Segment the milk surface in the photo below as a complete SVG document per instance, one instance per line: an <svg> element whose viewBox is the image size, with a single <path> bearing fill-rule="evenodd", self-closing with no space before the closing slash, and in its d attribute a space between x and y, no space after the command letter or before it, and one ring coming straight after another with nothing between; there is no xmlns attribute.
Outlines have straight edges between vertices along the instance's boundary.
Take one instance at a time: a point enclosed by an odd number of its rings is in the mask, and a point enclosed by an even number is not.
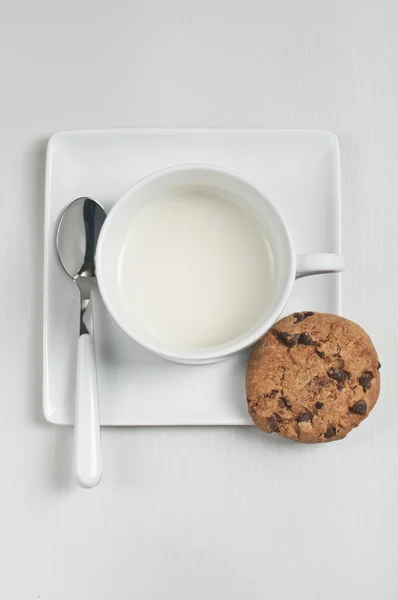
<svg viewBox="0 0 398 600"><path fill-rule="evenodd" d="M274 274L273 256L264 234L251 214L236 204L211 192L198 189L188 189L178 193L160 198L145 206L131 221L118 265L118 282L125 305L132 316L147 333L171 346L181 348L206 348L228 342L250 329L261 316L272 293Z"/></svg>

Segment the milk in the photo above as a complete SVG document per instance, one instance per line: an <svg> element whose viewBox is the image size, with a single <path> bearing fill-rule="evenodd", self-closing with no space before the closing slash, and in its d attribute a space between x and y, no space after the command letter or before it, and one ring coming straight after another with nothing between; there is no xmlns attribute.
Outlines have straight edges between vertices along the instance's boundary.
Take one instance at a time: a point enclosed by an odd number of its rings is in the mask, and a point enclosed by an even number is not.
<svg viewBox="0 0 398 600"><path fill-rule="evenodd" d="M251 214L236 204L209 191L189 188L184 191L157 199L143 208L131 219L118 266L118 282L124 303L132 318L150 335L175 348L200 348L214 346L228 342L249 330L264 312L272 292L274 276L274 261L269 245L263 232Z"/></svg>

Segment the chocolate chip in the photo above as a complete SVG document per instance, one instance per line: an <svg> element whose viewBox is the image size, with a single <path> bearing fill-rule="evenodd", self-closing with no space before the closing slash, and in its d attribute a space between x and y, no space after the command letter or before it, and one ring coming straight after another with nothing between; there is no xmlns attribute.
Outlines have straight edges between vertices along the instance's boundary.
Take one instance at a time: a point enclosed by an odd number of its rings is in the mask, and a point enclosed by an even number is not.
<svg viewBox="0 0 398 600"><path fill-rule="evenodd" d="M310 411L306 411L306 412L298 416L297 421L298 423L303 422L308 422L312 421L313 415L314 414Z"/></svg>
<svg viewBox="0 0 398 600"><path fill-rule="evenodd" d="M381 363L379 361L378 364L377 368L379 371L381 367Z"/></svg>
<svg viewBox="0 0 398 600"><path fill-rule="evenodd" d="M276 397L278 393L278 390L272 390L269 395L269 398L272 399Z"/></svg>
<svg viewBox="0 0 398 600"><path fill-rule="evenodd" d="M349 409L352 413L360 415L365 415L367 411L367 405L365 401L363 400L359 400L352 406Z"/></svg>
<svg viewBox="0 0 398 600"><path fill-rule="evenodd" d="M296 324L304 320L305 318L304 314L302 313L294 313L293 316L295 319L294 323Z"/></svg>
<svg viewBox="0 0 398 600"><path fill-rule="evenodd" d="M323 351L315 350L316 354L321 358L323 358L321 359L325 358L325 353Z"/></svg>
<svg viewBox="0 0 398 600"><path fill-rule="evenodd" d="M371 381L374 377L373 378L373 373L369 371L365 371L361 376L359 379L359 383L361 386L364 392L369 389L371 388Z"/></svg>
<svg viewBox="0 0 398 600"><path fill-rule="evenodd" d="M309 317L314 315L314 312L306 312L302 313L294 313L293 316L295 319L294 323L296 324L300 322Z"/></svg>
<svg viewBox="0 0 398 600"><path fill-rule="evenodd" d="M319 410L323 408L324 407L324 403L318 401L317 403L316 401L315 407Z"/></svg>
<svg viewBox="0 0 398 600"><path fill-rule="evenodd" d="M330 427L329 425L326 432L324 435L325 438L328 439L329 439L335 436L336 432L336 428L334 426L330 425Z"/></svg>
<svg viewBox="0 0 398 600"><path fill-rule="evenodd" d="M275 334L278 340L282 343L288 347L292 347L296 345L300 336L300 334L290 334L286 332L281 332L277 331Z"/></svg>
<svg viewBox="0 0 398 600"><path fill-rule="evenodd" d="M328 371L328 376L332 379L339 382L344 382L350 377L350 373L342 369L341 369L333 367Z"/></svg>
<svg viewBox="0 0 398 600"><path fill-rule="evenodd" d="M291 411L292 407L290 403L287 398L283 397L280 397L278 403L281 408L285 408Z"/></svg>
<svg viewBox="0 0 398 600"><path fill-rule="evenodd" d="M275 415L272 416L267 418L266 420L268 432L279 432L279 428L277 419L276 419Z"/></svg>
<svg viewBox="0 0 398 600"><path fill-rule="evenodd" d="M309 346L311 345L315 345L315 343L311 336L305 333L301 333L298 340L298 344L303 345Z"/></svg>

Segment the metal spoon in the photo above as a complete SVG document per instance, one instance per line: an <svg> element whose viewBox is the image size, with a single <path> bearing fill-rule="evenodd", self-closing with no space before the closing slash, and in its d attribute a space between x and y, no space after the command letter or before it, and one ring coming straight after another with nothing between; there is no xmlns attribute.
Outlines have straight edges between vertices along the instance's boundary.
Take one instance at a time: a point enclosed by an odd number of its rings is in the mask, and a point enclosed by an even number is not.
<svg viewBox="0 0 398 600"><path fill-rule="evenodd" d="M79 485L86 488L95 487L102 477L102 465L97 380L94 341L88 330L84 320L85 314L90 301L92 289L96 282L94 258L97 242L101 228L106 217L106 213L100 204L89 198L83 197L75 200L66 208L60 220L56 237L56 245L59 258L64 270L76 283L80 291L81 302L80 317L80 331L77 352L77 374L75 408L75 475Z"/></svg>

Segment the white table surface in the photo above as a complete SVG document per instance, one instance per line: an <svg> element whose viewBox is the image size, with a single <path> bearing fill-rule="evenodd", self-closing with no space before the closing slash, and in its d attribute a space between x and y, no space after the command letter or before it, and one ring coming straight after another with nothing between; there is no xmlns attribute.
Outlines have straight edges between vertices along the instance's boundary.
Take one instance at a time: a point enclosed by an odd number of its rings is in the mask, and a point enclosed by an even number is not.
<svg viewBox="0 0 398 600"><path fill-rule="evenodd" d="M398 597L398 433L396 344L398 331L396 313L398 233L397 107L398 103L398 5L396 0L279 0L203 0L195 3L188 0L115 0L101 4L93 0L0 2L0 280L0 392L1 396L0 597L9 600L201 600L205 599L394 600ZM44 157L47 139L54 130L78 128L150 127L251 127L327 129L339 135L342 157L343 244L347 267L343 277L343 313L361 323L373 337L382 361L382 395L372 417L344 441L315 447L291 444L249 428L179 429L107 429L103 431L104 478L97 490L76 489L71 476L72 430L45 424L41 415L41 314Z"/></svg>

